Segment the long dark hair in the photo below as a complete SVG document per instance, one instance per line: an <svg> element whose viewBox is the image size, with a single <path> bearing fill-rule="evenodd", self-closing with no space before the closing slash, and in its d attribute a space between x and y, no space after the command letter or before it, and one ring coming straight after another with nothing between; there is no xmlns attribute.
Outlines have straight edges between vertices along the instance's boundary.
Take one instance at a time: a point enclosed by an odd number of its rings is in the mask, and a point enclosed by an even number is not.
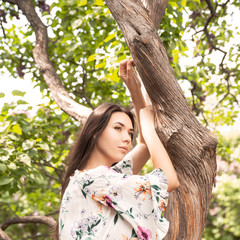
<svg viewBox="0 0 240 240"><path fill-rule="evenodd" d="M97 140L103 131L106 127L113 113L118 112L122 112L128 115L131 120L134 129L135 126L134 121L134 117L130 110L124 107L117 104L109 103L103 103L94 110L90 115L79 133L75 142L72 148L68 157L68 165L64 180L62 186L61 200L69 182L70 176L74 174L75 170L82 170L85 166L95 145ZM55 234L55 238L58 239L58 222L57 224Z"/></svg>

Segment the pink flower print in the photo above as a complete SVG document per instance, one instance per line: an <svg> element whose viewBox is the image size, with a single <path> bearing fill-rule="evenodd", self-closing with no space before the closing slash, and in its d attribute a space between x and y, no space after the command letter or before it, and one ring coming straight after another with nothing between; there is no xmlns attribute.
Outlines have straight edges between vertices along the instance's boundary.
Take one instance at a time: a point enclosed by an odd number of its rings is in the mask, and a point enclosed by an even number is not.
<svg viewBox="0 0 240 240"><path fill-rule="evenodd" d="M150 230L146 229L143 227L138 226L138 229L137 234L140 238L142 240L147 240L152 239L152 234Z"/></svg>
<svg viewBox="0 0 240 240"><path fill-rule="evenodd" d="M113 205L113 203L110 197L106 195L105 198L106 203L108 207L114 208Z"/></svg>

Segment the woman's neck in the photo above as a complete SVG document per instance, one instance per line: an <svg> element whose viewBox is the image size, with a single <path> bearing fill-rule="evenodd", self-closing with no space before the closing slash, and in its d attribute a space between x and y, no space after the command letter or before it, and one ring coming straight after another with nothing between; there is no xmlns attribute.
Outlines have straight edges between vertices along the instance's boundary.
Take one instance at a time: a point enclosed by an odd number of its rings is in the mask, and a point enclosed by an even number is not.
<svg viewBox="0 0 240 240"><path fill-rule="evenodd" d="M91 152L89 159L88 157L87 163L83 170L86 170L95 168L102 165L107 166L109 166L110 168L111 164L110 161L100 152L95 149L93 149L92 154Z"/></svg>

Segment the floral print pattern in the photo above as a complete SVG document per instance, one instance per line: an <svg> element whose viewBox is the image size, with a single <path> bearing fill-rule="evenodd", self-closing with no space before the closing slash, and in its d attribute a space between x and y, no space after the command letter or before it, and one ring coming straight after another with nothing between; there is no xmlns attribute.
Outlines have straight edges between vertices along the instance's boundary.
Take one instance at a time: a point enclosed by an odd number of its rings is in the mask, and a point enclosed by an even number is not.
<svg viewBox="0 0 240 240"><path fill-rule="evenodd" d="M112 167L100 166L94 169L83 171L76 170L74 175L70 179L69 184L65 191L61 204L59 220L59 239L64 240L90 240L94 239L103 240L107 239L116 240L157 240L161 239L166 235L168 228L168 221L163 217L163 213L167 205L168 194L167 190L168 186L167 178L161 169L156 169L145 176L133 175L132 170L132 158L130 152L123 160Z"/></svg>

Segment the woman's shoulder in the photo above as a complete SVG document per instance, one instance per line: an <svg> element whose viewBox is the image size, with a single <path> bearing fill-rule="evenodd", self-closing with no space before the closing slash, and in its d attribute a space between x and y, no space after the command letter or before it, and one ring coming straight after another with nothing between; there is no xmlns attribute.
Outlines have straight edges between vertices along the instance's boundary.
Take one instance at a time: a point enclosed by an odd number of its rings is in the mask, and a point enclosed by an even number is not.
<svg viewBox="0 0 240 240"><path fill-rule="evenodd" d="M116 171L116 172L125 174L130 175L134 174L133 173L133 165L132 152L129 152L121 161L117 163L113 166L111 168Z"/></svg>
<svg viewBox="0 0 240 240"><path fill-rule="evenodd" d="M116 174L133 175L133 171L132 170L133 166L132 155L130 151L122 160L114 165L115 166L110 167L102 165L99 166L95 168L83 170L75 170L74 174L70 177L70 180L77 179L90 179L94 177L101 176L105 176L105 177Z"/></svg>

